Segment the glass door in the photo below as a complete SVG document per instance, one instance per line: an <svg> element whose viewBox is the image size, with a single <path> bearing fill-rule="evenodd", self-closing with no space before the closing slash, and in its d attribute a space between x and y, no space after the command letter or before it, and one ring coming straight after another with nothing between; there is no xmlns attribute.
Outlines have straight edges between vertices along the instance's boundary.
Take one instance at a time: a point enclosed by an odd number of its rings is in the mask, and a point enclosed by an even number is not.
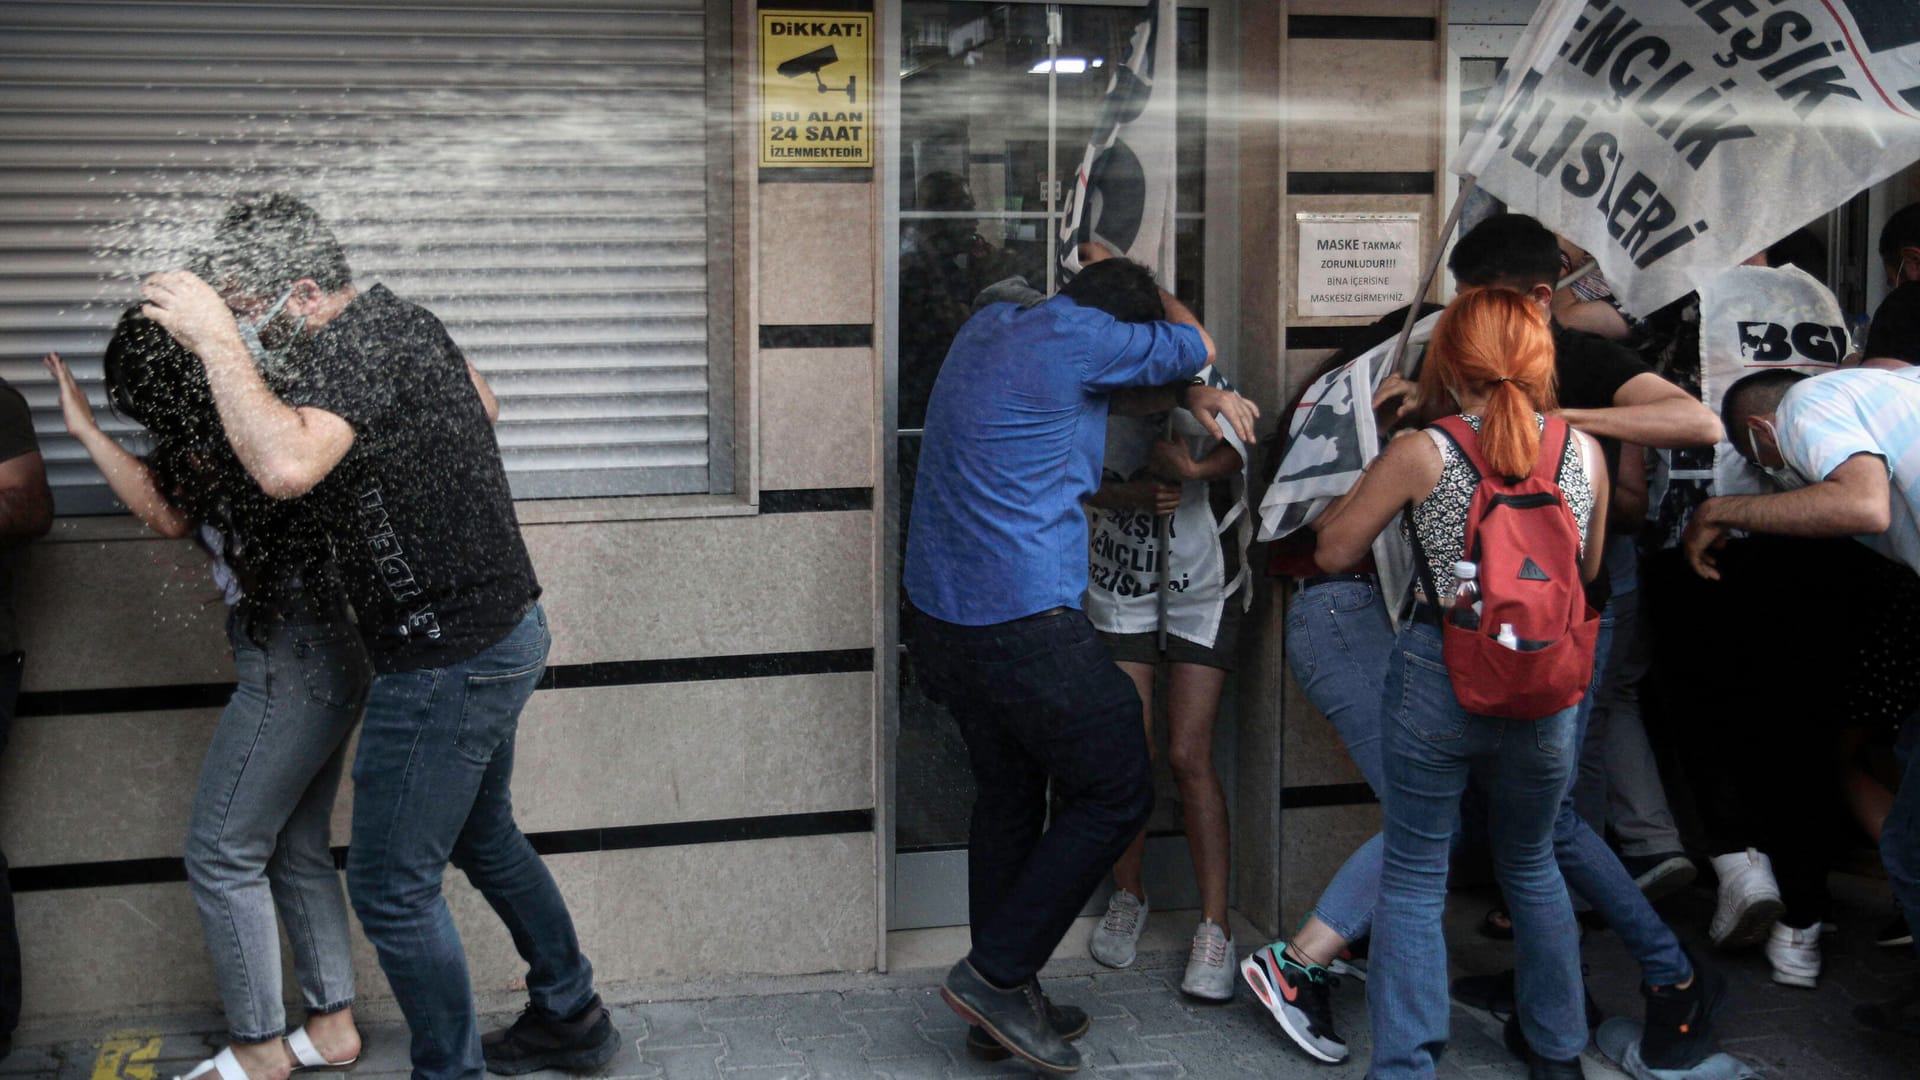
<svg viewBox="0 0 1920 1080"><path fill-rule="evenodd" d="M896 507L896 550L904 549L927 401L947 350L982 288L1010 276L1022 276L1036 289L1052 291L1061 204L1078 168L1109 83L1109 65L1118 61L1143 12L1140 6L905 0L900 15L898 138L894 145L898 201ZM906 657L900 656L893 820L896 852L890 925L894 930L966 922L965 849L973 790L964 744L949 716L923 696ZM1178 22L1178 98L1177 255L1172 287L1206 321L1208 10L1182 8ZM1177 800L1162 796L1150 830L1179 836Z"/></svg>

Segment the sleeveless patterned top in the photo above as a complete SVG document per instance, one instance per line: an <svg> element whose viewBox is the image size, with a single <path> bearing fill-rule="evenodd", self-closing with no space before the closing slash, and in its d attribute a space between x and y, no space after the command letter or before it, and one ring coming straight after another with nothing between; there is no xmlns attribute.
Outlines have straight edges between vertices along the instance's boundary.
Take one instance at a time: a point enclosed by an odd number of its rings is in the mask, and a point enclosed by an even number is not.
<svg viewBox="0 0 1920 1080"><path fill-rule="evenodd" d="M1436 428L1427 428L1424 433L1433 440L1443 456L1443 470L1431 493L1414 507L1411 516L1404 519L1407 529L1417 529L1419 541L1427 555L1434 586L1441 591L1440 604L1450 604L1457 586L1452 567L1463 556L1467 516L1479 481L1471 463L1458 451L1452 441ZM1594 504L1594 493L1581 457L1578 439L1569 437L1562 460L1561 488L1584 541L1587 536ZM1461 415L1478 432L1483 421L1479 416ZM1424 598L1424 582L1416 573L1415 590ZM1536 422L1544 428L1544 417L1535 413Z"/></svg>

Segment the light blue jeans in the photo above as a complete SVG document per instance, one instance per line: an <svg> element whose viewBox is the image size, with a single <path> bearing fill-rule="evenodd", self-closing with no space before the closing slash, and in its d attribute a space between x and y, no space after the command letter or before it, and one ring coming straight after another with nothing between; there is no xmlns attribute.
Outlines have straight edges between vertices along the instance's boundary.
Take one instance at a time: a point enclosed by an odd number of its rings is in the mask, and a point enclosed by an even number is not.
<svg viewBox="0 0 1920 1080"><path fill-rule="evenodd" d="M276 1039L286 1031L277 910L287 935L304 1004L309 1013L335 1012L353 1003L354 986L347 907L330 849L330 819L342 773L347 739L360 715L373 671L345 609L302 621L255 620L251 636L237 614L228 621L238 684L216 727L202 767L191 813L184 860L234 1043L256 1043Z"/></svg>
<svg viewBox="0 0 1920 1080"><path fill-rule="evenodd" d="M1380 747L1382 702L1376 689L1394 651L1394 638L1377 586L1361 582L1333 581L1314 585L1297 593L1287 614L1285 650L1289 666L1311 702L1332 721L1375 794L1384 798ZM1690 979L1693 970L1677 938L1648 903L1613 852L1574 811L1571 789L1555 821L1554 854L1570 888L1608 922L1640 963L1647 983L1672 986ZM1377 833L1352 853L1322 893L1313 914L1349 942L1370 933L1383 859L1383 837ZM1616 622L1612 604L1603 613L1593 684L1578 707L1579 745L1584 745L1588 715L1602 681Z"/></svg>
<svg viewBox="0 0 1920 1080"><path fill-rule="evenodd" d="M1307 697L1333 724L1356 766L1377 797L1383 797L1380 682L1394 650L1394 633L1376 581L1334 580L1308 585L1293 596L1285 623L1284 650L1289 669ZM1379 883L1383 839L1378 833L1351 854L1322 893L1313 914L1349 942L1369 934Z"/></svg>
<svg viewBox="0 0 1920 1080"><path fill-rule="evenodd" d="M1554 823L1554 855L1569 888L1615 931L1642 968L1643 979L1653 986L1672 986L1692 978L1692 966L1679 941L1645 897L1616 854L1577 811L1575 784L1571 780ZM1584 760L1589 718L1605 678L1612 641L1617 631L1615 603L1609 603L1602 615L1594 674L1585 698L1577 705L1576 756ZM1627 606L1628 620L1638 608ZM1576 778L1582 761L1576 761Z"/></svg>
<svg viewBox="0 0 1920 1080"><path fill-rule="evenodd" d="M1540 720L1516 721L1469 714L1459 706L1442 659L1440 630L1421 622L1405 626L1386 674L1383 697L1384 857L1369 966L1368 1001L1375 1048L1369 1075L1378 1080L1432 1077L1448 1038L1451 1005L1442 918L1459 803L1472 770L1486 778L1493 863L1515 924L1517 999L1522 1030L1535 1052L1554 1061L1578 1057L1587 1042L1576 923L1564 880L1554 858L1554 821L1568 794L1578 757L1577 705Z"/></svg>

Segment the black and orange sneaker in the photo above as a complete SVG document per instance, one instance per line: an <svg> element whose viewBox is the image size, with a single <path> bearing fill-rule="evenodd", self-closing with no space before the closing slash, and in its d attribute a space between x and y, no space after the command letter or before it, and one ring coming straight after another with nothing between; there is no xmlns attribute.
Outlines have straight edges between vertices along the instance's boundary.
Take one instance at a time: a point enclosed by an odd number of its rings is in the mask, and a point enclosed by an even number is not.
<svg viewBox="0 0 1920 1080"><path fill-rule="evenodd" d="M1688 951L1695 976L1686 988L1642 985L1641 992L1645 999L1645 1027L1641 1045L1641 1058L1649 1069L1683 1071L1697 1065L1714 1052L1713 1023L1726 998L1726 979L1718 970L1701 962Z"/></svg>

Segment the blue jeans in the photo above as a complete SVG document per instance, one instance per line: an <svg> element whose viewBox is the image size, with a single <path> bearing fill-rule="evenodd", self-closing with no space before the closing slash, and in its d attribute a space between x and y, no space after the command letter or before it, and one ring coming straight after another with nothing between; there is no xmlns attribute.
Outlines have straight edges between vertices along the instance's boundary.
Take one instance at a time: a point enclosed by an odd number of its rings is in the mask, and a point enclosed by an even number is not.
<svg viewBox="0 0 1920 1080"><path fill-rule="evenodd" d="M1335 727L1356 766L1377 797L1384 796L1380 680L1394 651L1394 633L1376 581L1332 580L1309 585L1297 591L1290 604L1285 623L1284 650L1289 669L1309 700ZM1313 914L1349 942L1369 934L1378 891L1383 839L1378 833L1351 854L1322 893Z"/></svg>
<svg viewBox="0 0 1920 1080"><path fill-rule="evenodd" d="M1884 821L1880 846L1883 863L1896 898L1910 925L1920 920L1920 713L1903 722L1896 744L1896 755L1902 766L1903 778L1892 808ZM1920 937L1915 942L1916 952L1920 952Z"/></svg>
<svg viewBox="0 0 1920 1080"><path fill-rule="evenodd" d="M1522 1031L1537 1054L1557 1061L1577 1057L1587 1043L1577 930L1564 881L1554 859L1554 819L1568 792L1577 761L1577 705L1537 721L1507 720L1466 713L1459 705L1442 659L1440 632L1433 626L1412 622L1401 633L1384 685L1384 858L1369 967L1368 1000L1375 1050L1369 1074L1377 1080L1432 1077L1449 1035L1450 1003L1442 922L1452 841L1470 770L1483 773L1487 781L1493 862L1515 925L1517 996Z"/></svg>
<svg viewBox="0 0 1920 1080"><path fill-rule="evenodd" d="M1003 987L1021 984L1039 971L1114 862L1144 825L1152 807L1151 771L1138 691L1108 653L1084 614L1076 610L978 627L947 623L914 609L909 644L915 671L934 701L947 707L966 742L976 786L968 849L971 964L987 981ZM1048 786L1057 804L1049 820Z"/></svg>
<svg viewBox="0 0 1920 1080"><path fill-rule="evenodd" d="M1569 888L1613 928L1641 966L1644 980L1653 986L1670 986L1690 980L1693 969L1678 939L1646 899L1619 858L1576 810L1576 784L1570 781L1554 823L1554 856ZM1605 678L1611 643L1616 630L1614 605L1610 603L1602 614L1594 672L1587 694L1576 707L1576 748L1584 758L1588 719Z"/></svg>
<svg viewBox="0 0 1920 1080"><path fill-rule="evenodd" d="M509 635L475 656L448 667L379 675L372 684L356 760L352 842L346 871L351 899L410 1027L413 1076L418 1080L478 1079L484 1074L480 1038L464 950L442 894L442 876L449 861L462 870L506 925L529 970L526 980L533 1007L550 1016L571 1016L593 1000L592 968L581 952L569 911L553 879L513 819L510 788L518 716L544 671L550 640L544 614L537 604Z"/></svg>
<svg viewBox="0 0 1920 1080"><path fill-rule="evenodd" d="M185 862L233 1042L258 1043L279 1038L285 1030L280 931L284 925L304 1005L311 1014L339 1011L355 1000L348 910L330 848L330 823L351 732L366 698L372 669L342 600L336 608L296 620L253 619L251 630L238 612L228 622L238 685L223 711L202 765L188 829Z"/></svg>
<svg viewBox="0 0 1920 1080"><path fill-rule="evenodd" d="M1289 666L1311 702L1332 720L1370 786L1384 799L1379 750L1382 702L1375 688L1393 650L1393 638L1377 588L1358 582L1329 582L1297 593L1287 617L1286 653ZM1671 985L1689 980L1693 971L1677 938L1647 902L1615 855L1574 811L1571 787L1554 825L1555 857L1570 888L1609 922L1641 964L1645 980L1652 985ZM1349 942L1369 933L1383 856L1383 836L1376 834L1350 855L1320 897L1313 914ZM1615 626L1612 605L1603 614L1593 683L1579 707L1580 746L1597 687L1605 677L1605 664Z"/></svg>

